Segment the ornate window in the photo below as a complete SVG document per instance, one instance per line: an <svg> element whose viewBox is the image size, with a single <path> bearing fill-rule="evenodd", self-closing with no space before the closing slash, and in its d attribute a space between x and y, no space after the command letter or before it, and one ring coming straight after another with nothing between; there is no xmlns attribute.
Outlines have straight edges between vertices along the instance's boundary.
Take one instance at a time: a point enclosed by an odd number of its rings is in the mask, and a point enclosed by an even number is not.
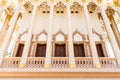
<svg viewBox="0 0 120 80"><path fill-rule="evenodd" d="M94 32L93 36L94 34L94 39L96 44L97 54L98 52L98 57L107 57L108 55L106 49L105 43L103 37L104 36L93 29L93 34Z"/></svg>
<svg viewBox="0 0 120 80"><path fill-rule="evenodd" d="M34 39L36 39L34 43L33 44L34 48L35 47L34 50L34 55L32 56L39 57L45 57L46 55L46 47L47 43L46 45L47 39L47 32L44 30L35 36L36 38ZM32 50L32 52L31 55L33 52ZM34 45L35 45L35 46L34 46Z"/></svg>
<svg viewBox="0 0 120 80"><path fill-rule="evenodd" d="M85 44L84 39L85 41L85 35L80 33L77 29L73 34L73 38L74 42L73 47L74 45L74 56L77 57L85 57L86 56L85 52L86 54L85 47L86 47Z"/></svg>
<svg viewBox="0 0 120 80"><path fill-rule="evenodd" d="M54 35L53 36L53 56L56 57L64 57L68 56L67 51L67 45L66 38L67 38L66 34L65 34L60 30Z"/></svg>
<svg viewBox="0 0 120 80"><path fill-rule="evenodd" d="M24 31L23 33L19 34L18 39L15 44L15 46L13 54L14 57L22 57L23 52L24 48L25 40L26 42L27 32L29 30Z"/></svg>

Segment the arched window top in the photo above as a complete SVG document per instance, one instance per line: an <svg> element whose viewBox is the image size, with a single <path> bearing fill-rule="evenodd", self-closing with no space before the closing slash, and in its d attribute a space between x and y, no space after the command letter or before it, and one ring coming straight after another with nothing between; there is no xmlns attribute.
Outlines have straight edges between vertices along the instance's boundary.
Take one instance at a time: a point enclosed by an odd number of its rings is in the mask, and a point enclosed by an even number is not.
<svg viewBox="0 0 120 80"><path fill-rule="evenodd" d="M93 29L94 37L95 42L96 41L100 41L104 39L102 34L99 33Z"/></svg>
<svg viewBox="0 0 120 80"><path fill-rule="evenodd" d="M27 34L28 30L24 31L23 33L19 34L18 40L21 41L26 41Z"/></svg>
<svg viewBox="0 0 120 80"><path fill-rule="evenodd" d="M47 41L47 33L44 29L43 31L37 34L35 38L37 42L38 41Z"/></svg>
<svg viewBox="0 0 120 80"><path fill-rule="evenodd" d="M39 36L38 41L47 41L47 36L43 33Z"/></svg>
<svg viewBox="0 0 120 80"><path fill-rule="evenodd" d="M74 41L79 41L88 40L87 37L87 35L81 33L77 30L73 33L73 37Z"/></svg>
<svg viewBox="0 0 120 80"><path fill-rule="evenodd" d="M54 33L53 38L57 41L65 41L65 38L67 38L67 35L65 34L60 30L55 34Z"/></svg>
<svg viewBox="0 0 120 80"><path fill-rule="evenodd" d="M81 35L77 33L77 34L74 35L74 41L83 41L82 36Z"/></svg>

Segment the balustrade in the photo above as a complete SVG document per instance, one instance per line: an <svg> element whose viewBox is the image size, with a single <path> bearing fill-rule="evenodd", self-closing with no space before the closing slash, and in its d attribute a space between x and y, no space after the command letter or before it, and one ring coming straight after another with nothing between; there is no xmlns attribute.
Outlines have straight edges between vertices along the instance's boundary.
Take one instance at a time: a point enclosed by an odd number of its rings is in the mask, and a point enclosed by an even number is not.
<svg viewBox="0 0 120 80"><path fill-rule="evenodd" d="M51 67L54 68L68 68L69 66L69 58L67 57L52 57L51 62Z"/></svg>
<svg viewBox="0 0 120 80"><path fill-rule="evenodd" d="M77 57L75 58L76 68L93 68L94 67L93 62L93 58L81 57Z"/></svg>
<svg viewBox="0 0 120 80"><path fill-rule="evenodd" d="M117 68L118 64L117 63L117 59L115 58L106 58L108 57L104 58L100 57L102 58L99 58L100 62L102 68Z"/></svg>
<svg viewBox="0 0 120 80"><path fill-rule="evenodd" d="M28 57L27 60L26 64L26 68L43 68L44 66L45 61L45 57Z"/></svg>
<svg viewBox="0 0 120 80"><path fill-rule="evenodd" d="M20 61L20 57L12 57L10 58L3 58L2 64L1 67L4 68L18 68L19 63Z"/></svg>
<svg viewBox="0 0 120 80"><path fill-rule="evenodd" d="M75 57L75 60L76 68L95 68L94 66L93 59L92 57ZM44 68L45 61L45 57L28 57L27 60L26 64L26 68ZM69 58L67 57L52 57L51 60L51 68L69 68ZM21 58L19 57L12 57L10 58L3 58L3 60L1 66L3 68L18 68L20 61ZM101 66L101 68L118 68L118 66L117 59L115 58L101 57L99 59Z"/></svg>

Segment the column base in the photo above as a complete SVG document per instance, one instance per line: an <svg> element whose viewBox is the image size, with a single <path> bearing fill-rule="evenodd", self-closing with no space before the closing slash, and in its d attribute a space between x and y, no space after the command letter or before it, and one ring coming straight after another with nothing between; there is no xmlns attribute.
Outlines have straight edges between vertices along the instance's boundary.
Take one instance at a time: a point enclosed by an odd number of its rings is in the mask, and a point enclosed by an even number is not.
<svg viewBox="0 0 120 80"><path fill-rule="evenodd" d="M69 67L72 68L76 68L76 65L74 64L69 64Z"/></svg>
<svg viewBox="0 0 120 80"><path fill-rule="evenodd" d="M100 63L96 63L95 66L97 68L101 68L101 64Z"/></svg>
<svg viewBox="0 0 120 80"><path fill-rule="evenodd" d="M19 64L19 68L25 68L25 64Z"/></svg>
<svg viewBox="0 0 120 80"><path fill-rule="evenodd" d="M45 63L44 68L50 68L51 66L51 64L46 64Z"/></svg>

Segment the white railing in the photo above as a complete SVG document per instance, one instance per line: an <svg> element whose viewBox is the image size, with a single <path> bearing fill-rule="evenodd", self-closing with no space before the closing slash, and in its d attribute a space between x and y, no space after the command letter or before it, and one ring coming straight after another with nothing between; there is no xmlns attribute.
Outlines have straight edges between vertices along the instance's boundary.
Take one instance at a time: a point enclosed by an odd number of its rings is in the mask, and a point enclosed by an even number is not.
<svg viewBox="0 0 120 80"><path fill-rule="evenodd" d="M100 62L102 68L117 68L118 64L117 63L117 59L115 58L111 58L105 57L101 58L103 57L99 58Z"/></svg>
<svg viewBox="0 0 120 80"><path fill-rule="evenodd" d="M94 67L93 64L93 58L83 57L77 57L75 58L76 68L93 68Z"/></svg>
<svg viewBox="0 0 120 80"><path fill-rule="evenodd" d="M26 68L43 68L44 66L45 61L45 57L28 57L27 60L26 64Z"/></svg>
<svg viewBox="0 0 120 80"><path fill-rule="evenodd" d="M20 61L20 57L13 57L9 58L3 58L3 61L1 67L4 68L18 68Z"/></svg>
<svg viewBox="0 0 120 80"><path fill-rule="evenodd" d="M51 67L54 68L68 68L69 66L69 58L67 57L52 57L51 62Z"/></svg>

